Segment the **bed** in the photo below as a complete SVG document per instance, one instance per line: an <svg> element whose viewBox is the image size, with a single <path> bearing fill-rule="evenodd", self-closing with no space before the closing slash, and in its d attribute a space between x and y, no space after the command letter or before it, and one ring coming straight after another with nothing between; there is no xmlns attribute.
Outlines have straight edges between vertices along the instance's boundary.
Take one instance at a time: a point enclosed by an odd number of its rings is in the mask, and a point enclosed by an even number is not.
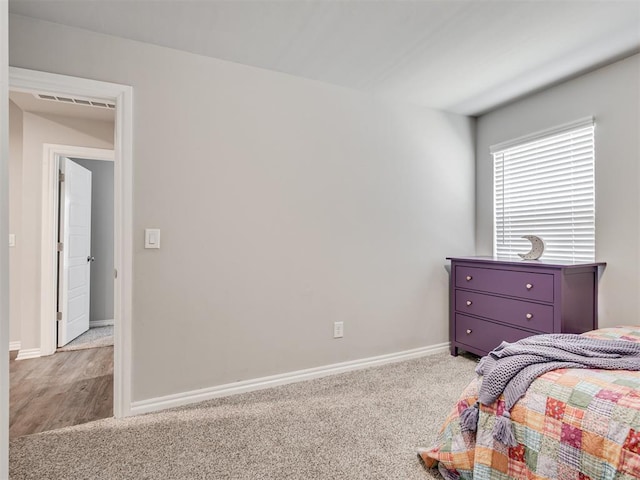
<svg viewBox="0 0 640 480"><path fill-rule="evenodd" d="M502 397L491 406L480 405L477 432L461 431L460 414L477 401L479 383L478 379L471 382L465 389L443 425L434 446L418 449L418 454L427 468L437 468L446 480L508 480L513 479L552 480L623 480L640 479L640 371L581 369L562 369L549 372L536 379L510 412L517 446L508 447L494 439L492 433L497 414L501 415L505 405ZM582 334L593 338L616 339L640 342L640 326L601 329Z"/></svg>

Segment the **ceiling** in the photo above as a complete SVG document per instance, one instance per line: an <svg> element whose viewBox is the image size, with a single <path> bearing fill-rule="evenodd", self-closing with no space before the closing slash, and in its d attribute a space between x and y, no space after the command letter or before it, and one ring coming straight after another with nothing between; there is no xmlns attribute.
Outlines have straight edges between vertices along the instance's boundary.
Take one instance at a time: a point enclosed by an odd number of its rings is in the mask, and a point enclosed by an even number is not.
<svg viewBox="0 0 640 480"><path fill-rule="evenodd" d="M50 114L85 119L115 122L115 109L72 104L64 102L49 100L43 100L38 98L33 94L14 91L10 91L9 97L22 111L27 112L41 114Z"/></svg>
<svg viewBox="0 0 640 480"><path fill-rule="evenodd" d="M520 97L640 51L640 0L556 1L362 0L325 1L315 0L208 0L126 0L9 0L9 12L49 21L309 78L429 107L467 115L478 115Z"/></svg>

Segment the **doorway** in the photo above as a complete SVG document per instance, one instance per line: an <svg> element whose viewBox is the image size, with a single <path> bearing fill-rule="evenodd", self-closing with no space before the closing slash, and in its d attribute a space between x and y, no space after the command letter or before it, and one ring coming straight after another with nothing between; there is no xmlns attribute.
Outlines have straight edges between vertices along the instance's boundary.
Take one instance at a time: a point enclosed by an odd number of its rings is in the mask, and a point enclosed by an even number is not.
<svg viewBox="0 0 640 480"><path fill-rule="evenodd" d="M48 215L43 214L41 256L41 284L42 300L40 324L42 353L48 355L72 341L92 327L105 329L109 326L115 327L115 307L114 237L115 233L114 150L51 144L44 144L43 166L50 173L43 182L43 209ZM78 204L78 192L70 204L70 188L83 188L78 182L89 182L88 211L85 204ZM88 223L88 229L81 225L82 221ZM69 218L70 214L78 216L74 219ZM70 220L73 225L64 227Z"/></svg>
<svg viewBox="0 0 640 480"><path fill-rule="evenodd" d="M113 174L114 111L41 99L41 94L10 91L10 100L10 224L14 239L10 254L10 277L19 281L12 283L10 316L12 340L21 344L17 356L10 355L10 438L113 416L113 336L97 339L111 342L89 342L97 331L112 330L114 319L114 190ZM48 168L60 172L54 184L48 185L40 179ZM91 148L43 143L50 140L109 147ZM52 277L47 260L43 266L33 259L57 258L57 268ZM51 296L58 299L57 306L35 305L38 300ZM55 226L56 244L48 241L50 224ZM89 331L90 320L110 324ZM38 208L50 201L55 202L55 208ZM42 338L53 340L51 345L40 342ZM98 258L98 268L93 268L95 254ZM47 336L53 327L55 334Z"/></svg>
<svg viewBox="0 0 640 480"><path fill-rule="evenodd" d="M131 415L131 375L132 245L132 88L128 86L36 71L9 67L9 90L31 93L44 93L48 95L112 101L115 107L114 164L114 341L113 366L113 414L118 417ZM40 288L40 312L53 312L53 327L40 329L39 355L50 355L55 349L56 298L49 279L55 279L56 260L50 249L42 249L48 253L42 257L43 274L41 281L47 276L46 288ZM42 215L43 221L41 240L43 245L56 241L56 228L52 221L51 209L55 210L54 198L43 194L42 203ZM52 166L55 162L42 165L42 186L54 184L57 173ZM0 398L0 404L8 406L8 397Z"/></svg>
<svg viewBox="0 0 640 480"><path fill-rule="evenodd" d="M112 158L105 160L91 158L91 151L85 152L80 158L64 156L59 157L60 169L58 189L58 222L57 352L101 347L113 345L114 304L113 223L114 194L113 189L113 159L111 150L100 150L101 156Z"/></svg>

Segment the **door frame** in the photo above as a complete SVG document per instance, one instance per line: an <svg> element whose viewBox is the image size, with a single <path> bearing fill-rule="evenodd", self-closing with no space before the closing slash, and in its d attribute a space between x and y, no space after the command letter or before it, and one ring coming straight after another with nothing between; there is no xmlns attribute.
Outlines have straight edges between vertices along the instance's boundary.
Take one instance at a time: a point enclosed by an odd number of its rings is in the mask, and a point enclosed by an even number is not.
<svg viewBox="0 0 640 480"><path fill-rule="evenodd" d="M0 247L0 301L0 464L0 478L9 478L8 462L9 452L9 291L9 254L8 239L9 229L8 188L9 184L8 179L9 152L8 145L9 134L8 130L9 116L8 84L9 78L8 27L9 21L8 2L0 2Z"/></svg>
<svg viewBox="0 0 640 480"><path fill-rule="evenodd" d="M57 282L58 278L58 257L57 252L59 213L58 206L59 200L58 175L61 157L89 159L115 162L115 150L52 144L43 144L42 209L41 256L41 289L40 330L41 334L40 355L50 355L56 352L57 341L56 309L58 294ZM114 214L119 206L114 193ZM114 215L114 224L118 223ZM114 239L117 238L114 227ZM116 305L113 307L115 316Z"/></svg>
<svg viewBox="0 0 640 480"><path fill-rule="evenodd" d="M114 263L115 267L114 298L114 417L131 416L132 326L133 223L133 88L129 86L14 67L9 67L9 89L14 91L46 93L57 95L71 95L115 101L114 157ZM49 177L51 170L43 170L43 177ZM50 242L50 227L45 241Z"/></svg>

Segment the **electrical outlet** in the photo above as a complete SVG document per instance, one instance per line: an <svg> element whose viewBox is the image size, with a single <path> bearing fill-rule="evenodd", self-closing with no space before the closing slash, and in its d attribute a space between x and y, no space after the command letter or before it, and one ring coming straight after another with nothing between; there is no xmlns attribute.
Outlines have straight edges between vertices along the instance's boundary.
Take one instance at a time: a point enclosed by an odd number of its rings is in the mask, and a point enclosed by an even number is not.
<svg viewBox="0 0 640 480"><path fill-rule="evenodd" d="M338 322L334 322L334 338L342 338L344 334L344 325L342 321Z"/></svg>

